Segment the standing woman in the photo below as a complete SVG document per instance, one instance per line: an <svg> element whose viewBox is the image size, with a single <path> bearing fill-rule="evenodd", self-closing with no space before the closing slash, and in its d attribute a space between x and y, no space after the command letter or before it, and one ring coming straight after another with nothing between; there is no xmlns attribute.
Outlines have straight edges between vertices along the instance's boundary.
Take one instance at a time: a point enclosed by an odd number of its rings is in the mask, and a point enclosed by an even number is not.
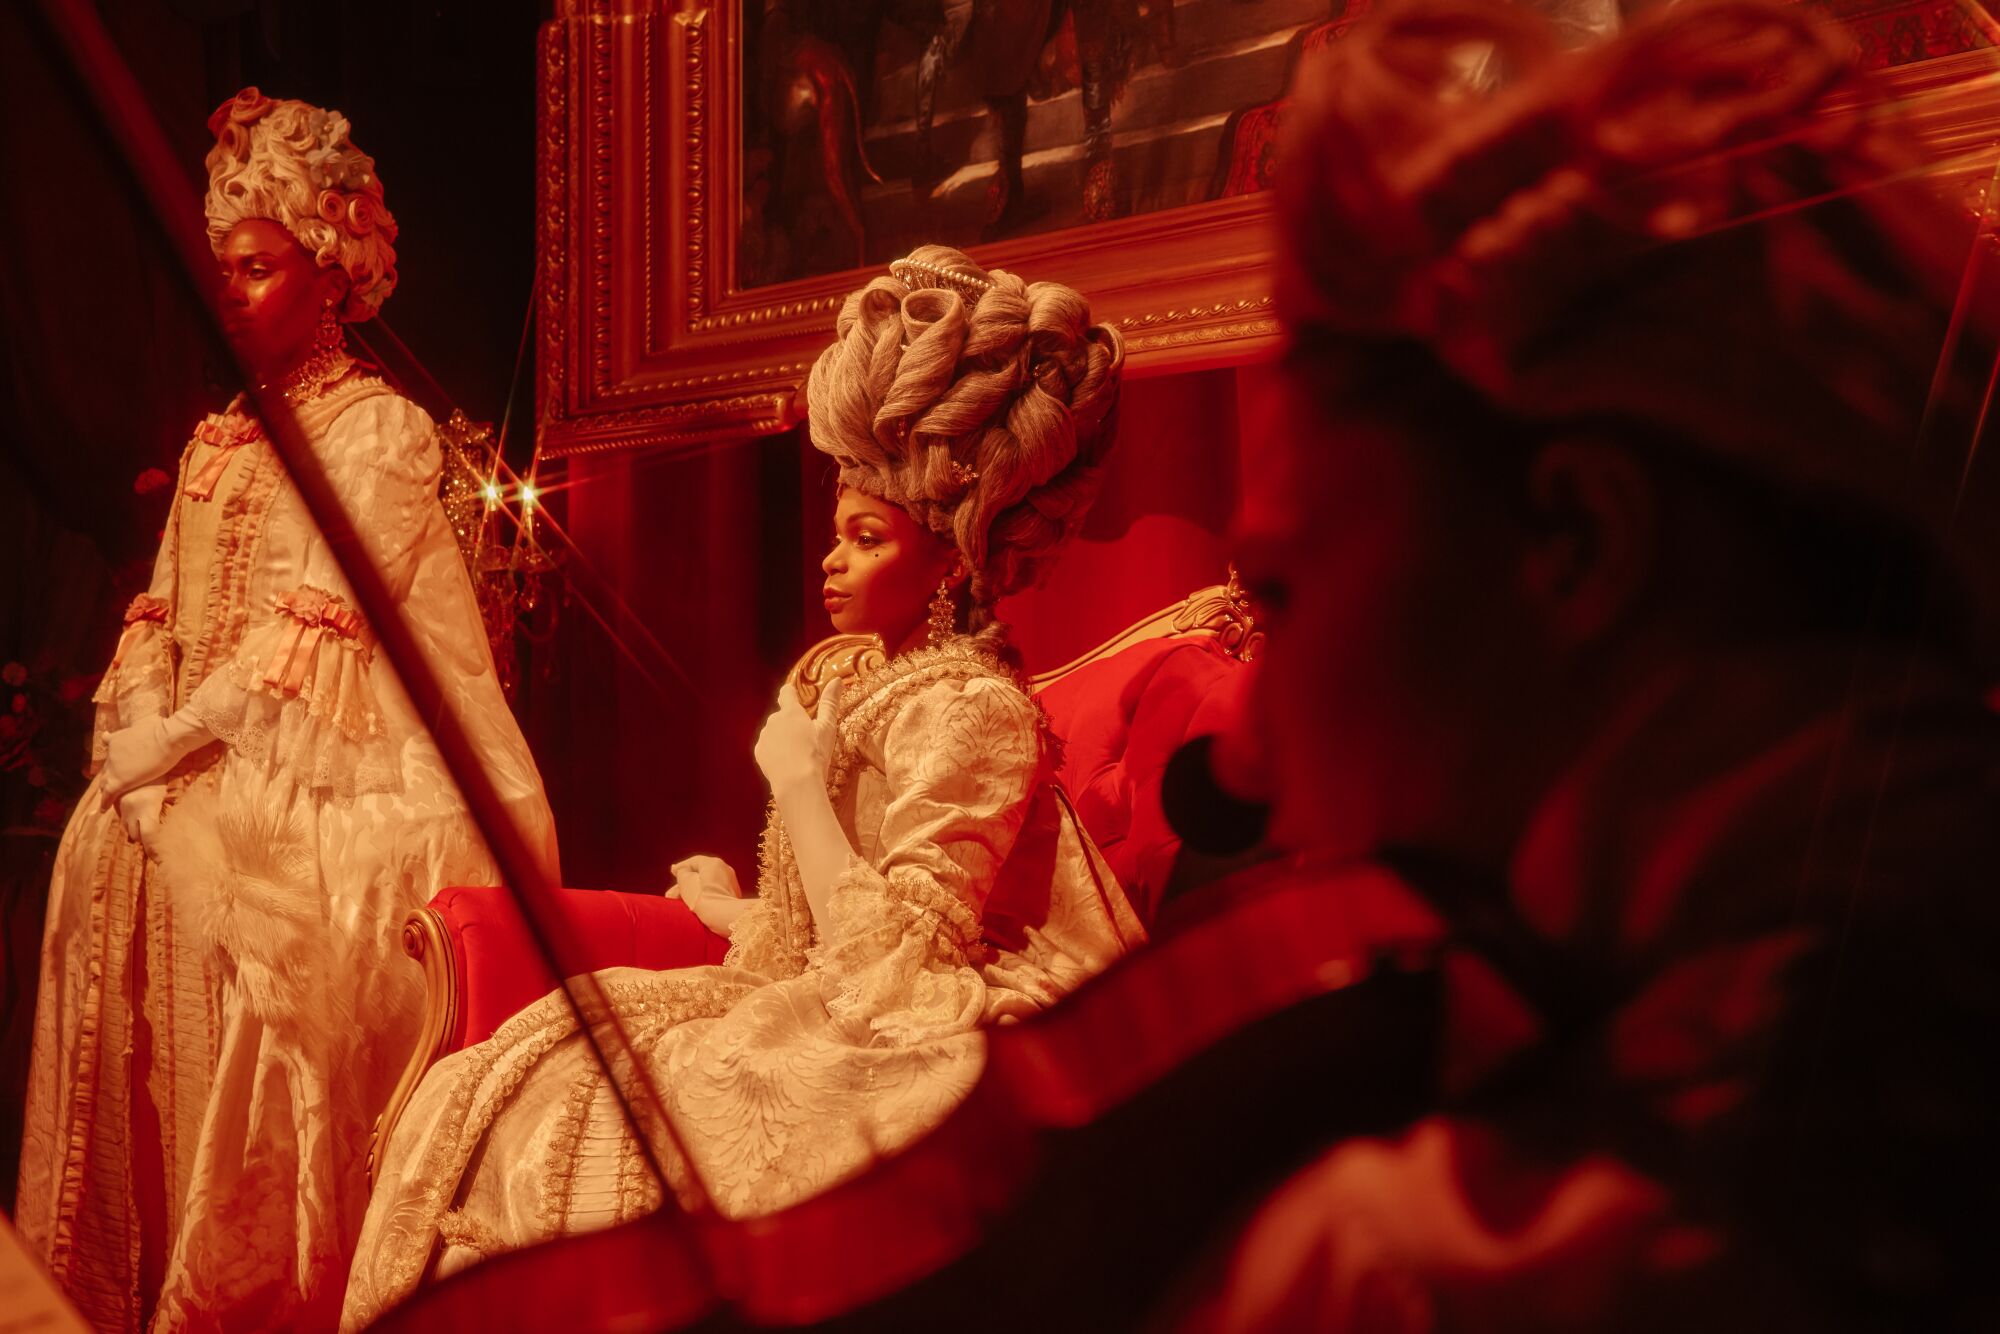
<svg viewBox="0 0 2000 1334"><path fill-rule="evenodd" d="M448 883L493 883L498 873L435 749L351 600L338 566L244 397L194 429L150 588L127 609L125 632L97 695L96 774L59 847L47 918L19 1192L18 1226L97 1329L320 1329L332 1325L364 1209L370 1128L413 1044L420 1010L419 980L395 949L400 919ZM372 160L353 145L341 114L244 90L212 116L207 225L221 272L224 315L262 385L282 392L460 715L502 795L554 874L555 834L537 771L498 684L473 590L436 493L441 458L429 417L346 352L342 324L372 317L395 285L394 227Z"/></svg>
<svg viewBox="0 0 2000 1334"><path fill-rule="evenodd" d="M813 1195L937 1126L969 1090L984 1063L983 1027L1047 1008L1145 937L1115 879L1053 785L1046 722L1015 672L993 601L1035 583L1079 525L1100 480L1122 368L1122 343L1072 288L980 269L959 251L929 245L849 296L809 383L811 442L841 466L823 597L836 630L880 636L887 660L821 697L813 717L787 687L755 748L773 796L757 898L741 899L731 869L710 857L680 863L675 891L732 945L724 966L599 974L719 1211L733 1219L768 1214ZM660 1204L600 1071L557 994L526 1008L485 1041L440 1061L423 1080L389 1144L350 1283L344 1326L356 1330L415 1290L441 1241L446 1272L500 1251L629 1219Z"/></svg>

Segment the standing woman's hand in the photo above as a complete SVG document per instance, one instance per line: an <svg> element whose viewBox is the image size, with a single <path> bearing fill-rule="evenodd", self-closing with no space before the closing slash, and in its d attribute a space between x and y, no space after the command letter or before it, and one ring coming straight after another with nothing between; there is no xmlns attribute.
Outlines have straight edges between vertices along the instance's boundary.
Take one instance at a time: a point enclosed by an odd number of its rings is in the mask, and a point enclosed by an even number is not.
<svg viewBox="0 0 2000 1334"><path fill-rule="evenodd" d="M215 739L208 729L186 710L169 716L146 718L107 737L107 755L100 771L100 787L105 808L110 810L125 793L152 783L167 774L185 757Z"/></svg>
<svg viewBox="0 0 2000 1334"><path fill-rule="evenodd" d="M780 688L777 708L768 718L757 741L753 754L775 797L822 786L836 744L839 700L846 683L840 678L821 695L816 715L808 714L789 685Z"/></svg>
<svg viewBox="0 0 2000 1334"><path fill-rule="evenodd" d="M147 851L153 851L162 815L167 786L156 782L129 789L115 801L121 823L129 838Z"/></svg>

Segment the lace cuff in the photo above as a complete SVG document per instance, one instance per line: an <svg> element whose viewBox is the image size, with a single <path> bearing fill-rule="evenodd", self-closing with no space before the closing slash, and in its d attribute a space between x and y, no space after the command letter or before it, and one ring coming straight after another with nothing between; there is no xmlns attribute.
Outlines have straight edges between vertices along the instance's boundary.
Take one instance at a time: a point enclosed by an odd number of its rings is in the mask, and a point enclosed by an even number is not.
<svg viewBox="0 0 2000 1334"><path fill-rule="evenodd" d="M775 899L764 897L749 900L748 905L731 930L724 964L775 979L797 976L801 970L800 962L786 946L784 931Z"/></svg>
<svg viewBox="0 0 2000 1334"><path fill-rule="evenodd" d="M187 705L198 719L240 756L290 774L301 787L324 789L341 798L397 789L401 770L372 678L372 653L361 617L338 596L305 586L278 598L279 617L247 638L236 658L202 684Z"/></svg>
<svg viewBox="0 0 2000 1334"><path fill-rule="evenodd" d="M170 606L163 598L141 593L129 605L124 617L124 628L111 662L92 698L96 706L91 752L92 772L104 762L108 735L147 717L165 716L171 692L172 669L165 630Z"/></svg>
<svg viewBox="0 0 2000 1334"><path fill-rule="evenodd" d="M822 974L822 999L835 1022L858 1027L857 1041L902 1045L965 1031L980 1024L986 989L976 968L992 958L992 949L981 941L979 915L925 872L899 867L885 875L855 857L829 896L827 940L810 955Z"/></svg>

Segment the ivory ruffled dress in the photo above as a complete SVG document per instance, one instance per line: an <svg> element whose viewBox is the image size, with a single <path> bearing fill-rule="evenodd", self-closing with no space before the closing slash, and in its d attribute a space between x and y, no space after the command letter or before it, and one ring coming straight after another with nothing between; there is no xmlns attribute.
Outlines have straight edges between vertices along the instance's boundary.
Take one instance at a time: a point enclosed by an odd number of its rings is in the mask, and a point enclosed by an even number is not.
<svg viewBox="0 0 2000 1334"><path fill-rule="evenodd" d="M765 838L759 898L736 924L726 965L654 972L617 968L598 974L720 1211L736 1218L772 1212L818 1192L939 1124L970 1089L984 1062L984 1026L1040 1011L1145 938L1141 925L1050 774L1050 744L1042 714L984 637L960 637L895 659L845 692L828 789L854 855L830 895L826 931L816 934L785 831L774 813ZM659 1201L600 1072L559 994L519 1013L488 1040L439 1062L419 1087L394 1134L353 1269L343 1327L355 1330L414 1290L441 1239L440 1272L552 1236L610 1225L654 1208Z"/></svg>
<svg viewBox="0 0 2000 1334"><path fill-rule="evenodd" d="M104 1330L160 1329L331 1328L364 1210L370 1130L416 1040L421 977L397 949L401 919L449 883L496 883L498 873L439 757L353 604L325 541L243 403L202 423L187 450L150 590L133 602L119 649L98 693L97 760L108 732L187 707L217 738L175 769L154 856L129 839L93 783L62 838L49 899L18 1201L18 1227L93 1325ZM499 686L472 585L436 493L441 458L430 418L375 377L358 376L300 408L301 424L451 696L503 796L555 867L554 829L538 774Z"/></svg>

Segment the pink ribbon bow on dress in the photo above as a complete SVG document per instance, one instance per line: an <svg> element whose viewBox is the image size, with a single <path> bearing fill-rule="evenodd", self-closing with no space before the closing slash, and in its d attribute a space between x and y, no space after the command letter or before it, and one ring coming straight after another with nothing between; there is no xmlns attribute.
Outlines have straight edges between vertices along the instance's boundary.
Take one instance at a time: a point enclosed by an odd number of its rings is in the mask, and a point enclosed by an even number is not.
<svg viewBox="0 0 2000 1334"><path fill-rule="evenodd" d="M214 446L218 449L184 489L184 495L191 499L205 501L211 499L224 471L237 448L262 436L261 424L253 420L244 423L233 430L224 429L215 419L202 421L194 430L194 440Z"/></svg>
<svg viewBox="0 0 2000 1334"><path fill-rule="evenodd" d="M292 620L267 668L263 683L286 695L298 695L303 688L315 649L326 631L349 641L358 640L363 624L361 616L336 595L306 585L280 596L276 606Z"/></svg>
<svg viewBox="0 0 2000 1334"><path fill-rule="evenodd" d="M149 594L138 594L129 605L123 619L124 629L114 652L110 670L115 672L135 645L143 626L152 623L164 624L168 618L168 605L165 600Z"/></svg>

